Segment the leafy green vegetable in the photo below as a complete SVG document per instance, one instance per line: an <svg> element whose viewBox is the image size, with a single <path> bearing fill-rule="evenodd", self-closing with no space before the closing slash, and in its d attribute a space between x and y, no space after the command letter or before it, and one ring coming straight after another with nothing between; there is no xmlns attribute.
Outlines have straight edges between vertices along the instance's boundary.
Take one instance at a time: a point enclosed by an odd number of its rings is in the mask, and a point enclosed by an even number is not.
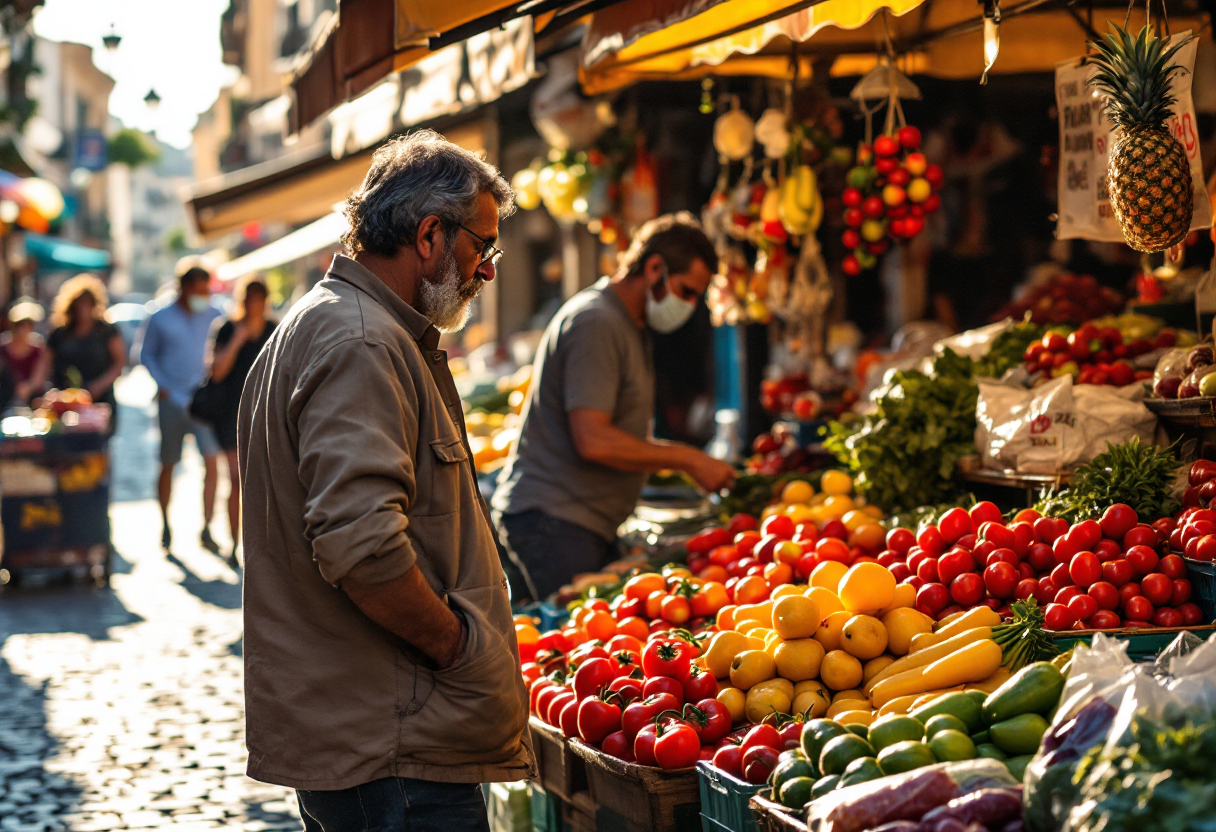
<svg viewBox="0 0 1216 832"><path fill-rule="evenodd" d="M997 336L993 341L986 355L974 363L974 376L1000 378L1008 370L1022 363L1025 352L1031 343L1039 340L1047 330L1047 328L1026 320L1014 325Z"/></svg>
<svg viewBox="0 0 1216 832"><path fill-rule="evenodd" d="M1170 492L1179 466L1173 446L1163 449L1141 443L1137 437L1121 445L1108 444L1106 451L1078 469L1069 487L1058 493L1046 493L1034 508L1044 515L1064 518L1072 523L1089 518L1097 519L1111 505L1121 503L1131 506L1144 523L1170 515L1180 507Z"/></svg>
<svg viewBox="0 0 1216 832"><path fill-rule="evenodd" d="M1216 831L1216 780L1211 773L1212 762L1216 757L1216 722L1211 719L1189 720L1176 727L1160 724L1139 713L1134 716L1131 725L1132 745L1105 750L1102 745L1095 748L1080 762L1074 781L1081 789L1077 803L1070 816L1069 828L1078 832L1211 832Z"/></svg>
<svg viewBox="0 0 1216 832"><path fill-rule="evenodd" d="M832 422L824 445L854 472L855 489L872 503L889 512L953 500L960 492L953 480L957 459L974 451L975 411L979 391L973 377L973 361L948 350L934 361L932 376L914 370L896 371L875 396L876 411L864 417L855 427Z"/></svg>

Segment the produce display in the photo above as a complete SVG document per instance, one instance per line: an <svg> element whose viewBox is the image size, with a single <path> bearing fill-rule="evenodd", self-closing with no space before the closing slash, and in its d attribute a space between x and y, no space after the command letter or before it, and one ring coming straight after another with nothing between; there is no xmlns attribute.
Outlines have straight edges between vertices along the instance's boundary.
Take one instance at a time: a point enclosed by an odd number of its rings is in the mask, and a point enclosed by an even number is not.
<svg viewBox="0 0 1216 832"><path fill-rule="evenodd" d="M512 443L519 437L519 416L531 382L532 365L525 365L513 374L502 378L492 385L483 385L465 398L465 421L475 466L480 473L494 473L504 464Z"/></svg>
<svg viewBox="0 0 1216 832"><path fill-rule="evenodd" d="M1138 370L1132 363L1135 359L1156 349L1173 346L1176 339L1172 331L1164 330L1151 342L1143 338L1126 342L1122 333L1112 325L1100 328L1091 323L1087 323L1067 334L1055 329L1042 336L1041 340L1028 346L1024 354L1024 365L1032 380L1054 378L1070 374L1076 383L1117 386L1124 386L1153 378L1152 370Z"/></svg>
<svg viewBox="0 0 1216 832"><path fill-rule="evenodd" d="M1181 349L1172 350L1161 357L1155 369L1153 391L1156 397L1164 399L1185 399L1216 396L1216 356L1211 345L1204 342L1187 350Z"/></svg>
<svg viewBox="0 0 1216 832"><path fill-rule="evenodd" d="M1027 291L992 317L994 321L1012 317L1018 320L1028 314L1034 323L1044 325L1079 324L1084 321L1119 312L1124 307L1124 298L1115 290L1101 286L1095 278L1089 275L1062 273L1030 286Z"/></svg>

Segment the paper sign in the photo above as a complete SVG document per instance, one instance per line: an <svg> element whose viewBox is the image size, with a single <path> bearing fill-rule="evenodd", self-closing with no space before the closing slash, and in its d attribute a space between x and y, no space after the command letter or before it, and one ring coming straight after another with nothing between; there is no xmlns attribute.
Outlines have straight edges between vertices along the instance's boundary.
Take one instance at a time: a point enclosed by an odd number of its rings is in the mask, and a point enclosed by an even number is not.
<svg viewBox="0 0 1216 832"><path fill-rule="evenodd" d="M1107 167L1110 147L1118 132L1105 113L1106 96L1098 96L1086 83L1096 68L1078 57L1059 65L1056 71L1056 92L1060 131L1057 237L1061 239L1085 239L1107 242L1125 242L1110 202L1107 181ZM1166 126L1187 152L1194 188L1194 212L1190 230L1205 229L1212 225L1212 212L1204 183L1194 107L1191 93L1192 75L1198 43L1194 39L1175 54L1173 61L1185 69L1172 77L1171 90L1177 100ZM1185 32L1171 38L1171 44L1190 33Z"/></svg>

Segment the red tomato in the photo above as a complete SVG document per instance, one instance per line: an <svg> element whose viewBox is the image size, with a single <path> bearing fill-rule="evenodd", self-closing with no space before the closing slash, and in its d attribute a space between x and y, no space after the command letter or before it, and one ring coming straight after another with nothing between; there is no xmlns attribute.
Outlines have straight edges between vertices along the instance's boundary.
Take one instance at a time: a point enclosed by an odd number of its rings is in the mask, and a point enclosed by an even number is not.
<svg viewBox="0 0 1216 832"><path fill-rule="evenodd" d="M1078 594L1067 602L1067 606L1070 612L1079 620L1085 621L1098 612L1099 606L1096 600L1091 596L1082 594Z"/></svg>
<svg viewBox="0 0 1216 832"><path fill-rule="evenodd" d="M934 557L918 547L914 547L909 553L907 557L906 562L911 571L915 573L922 562L927 558Z"/></svg>
<svg viewBox="0 0 1216 832"><path fill-rule="evenodd" d="M1158 543L1168 538L1170 534L1174 531L1176 524L1172 518L1161 518L1153 522L1150 526L1158 533Z"/></svg>
<svg viewBox="0 0 1216 832"><path fill-rule="evenodd" d="M695 765L700 755L701 744L699 736L688 724L681 723L666 728L656 741L654 747L654 753L657 764L665 770L685 768Z"/></svg>
<svg viewBox="0 0 1216 832"><path fill-rule="evenodd" d="M1173 583L1168 577L1159 573L1153 573L1143 577L1141 581L1141 591L1155 606L1159 607L1169 603L1172 597L1174 588Z"/></svg>
<svg viewBox="0 0 1216 832"><path fill-rule="evenodd" d="M606 736L602 743L601 750L605 753L628 762L634 761L634 757L631 746L628 742L623 731L618 731Z"/></svg>
<svg viewBox="0 0 1216 832"><path fill-rule="evenodd" d="M1133 568L1128 560L1121 558L1102 563L1102 579L1119 588L1133 579Z"/></svg>
<svg viewBox="0 0 1216 832"><path fill-rule="evenodd" d="M1154 606L1150 600L1142 596L1135 596L1127 599L1123 604L1123 609L1125 617L1130 620L1145 622L1151 621L1154 613Z"/></svg>
<svg viewBox="0 0 1216 832"><path fill-rule="evenodd" d="M922 581L929 582L935 582L939 580L939 558L927 557L921 560L916 570L916 574Z"/></svg>
<svg viewBox="0 0 1216 832"><path fill-rule="evenodd" d="M1104 581L1098 581L1089 587L1087 594L1096 601L1099 609L1116 610L1119 606L1120 601L1118 589L1111 583Z"/></svg>
<svg viewBox="0 0 1216 832"><path fill-rule="evenodd" d="M1095 629L1112 629L1117 628L1121 625L1121 620L1117 613L1106 610L1099 610L1086 622L1089 626Z"/></svg>
<svg viewBox="0 0 1216 832"><path fill-rule="evenodd" d="M789 721L779 731L781 738L781 751L792 749L796 749L800 747L800 740L803 723L795 721Z"/></svg>
<svg viewBox="0 0 1216 832"><path fill-rule="evenodd" d="M1084 549L1067 534L1056 539L1052 545L1054 557L1057 564L1066 564L1070 562L1072 557Z"/></svg>
<svg viewBox="0 0 1216 832"><path fill-rule="evenodd" d="M568 704L577 702L577 696L569 689L564 689L559 693L550 699L543 718L545 722L555 727L561 727L559 722L562 711Z"/></svg>
<svg viewBox="0 0 1216 832"><path fill-rule="evenodd" d="M610 701L605 701L599 698L588 698L579 703L577 717L578 736L592 745L599 746L609 734L620 731L622 712L619 706Z"/></svg>
<svg viewBox="0 0 1216 832"><path fill-rule="evenodd" d="M836 519L828 520L821 528L820 531L821 537L825 537L843 541L848 539L848 530L840 520Z"/></svg>
<svg viewBox="0 0 1216 832"><path fill-rule="evenodd" d="M1186 565L1182 558L1176 555L1171 554L1161 558L1158 564L1158 571L1172 579L1178 579L1186 576Z"/></svg>
<svg viewBox="0 0 1216 832"><path fill-rule="evenodd" d="M1196 544L1194 553L1195 559L1209 562L1216 561L1216 535L1206 535L1200 538Z"/></svg>
<svg viewBox="0 0 1216 832"><path fill-rule="evenodd" d="M917 590L915 605L916 609L925 614L934 617L949 604L951 596L950 592L943 584L935 582L926 582Z"/></svg>
<svg viewBox="0 0 1216 832"><path fill-rule="evenodd" d="M973 551L976 545L977 541L976 535L973 533L971 534L965 535L959 539L954 543L954 548L961 548L969 551Z"/></svg>
<svg viewBox="0 0 1216 832"><path fill-rule="evenodd" d="M1008 598L1014 596L1020 576L1016 568L1007 562L1003 561L998 561L986 567L983 574L983 582L989 593L998 598ZM1037 581L1027 588L1025 597L1033 594L1033 590L1037 585ZM1011 550L999 550L995 555L1002 551L1009 551L1012 556Z"/></svg>
<svg viewBox="0 0 1216 832"><path fill-rule="evenodd" d="M1185 603L1178 608L1183 617L1185 626L1194 626L1198 625L1202 622L1203 618L1202 612L1196 604L1192 603Z"/></svg>
<svg viewBox="0 0 1216 832"><path fill-rule="evenodd" d="M537 715L542 712L538 710L538 700L541 693L547 689L556 688L560 687L551 679L541 677L529 687L529 708L531 713Z"/></svg>
<svg viewBox="0 0 1216 832"><path fill-rule="evenodd" d="M1061 518L1041 517L1033 521L1034 532L1037 540L1048 545L1052 544L1069 530L1067 521Z"/></svg>
<svg viewBox="0 0 1216 832"><path fill-rule="evenodd" d="M1026 562L1020 562L1017 566L1020 579L1037 578L1039 573L1035 570L1033 566Z"/></svg>
<svg viewBox="0 0 1216 832"><path fill-rule="evenodd" d="M820 561L818 555L813 551L804 554L799 558L794 567L794 571L798 578L804 580L808 578Z"/></svg>
<svg viewBox="0 0 1216 832"><path fill-rule="evenodd" d="M664 711L671 710L679 710L681 703L672 695L666 693L662 693L631 704L624 709L622 716L622 729L631 743L643 726L653 722L655 717Z"/></svg>
<svg viewBox="0 0 1216 832"><path fill-rule="evenodd" d="M758 519L750 514L740 513L731 517L727 526L727 530L730 534L732 539L737 535L742 532L753 530L758 527Z"/></svg>
<svg viewBox="0 0 1216 832"><path fill-rule="evenodd" d="M718 683L713 675L696 666L691 666L689 675L683 682L683 698L685 702L697 702L708 699L713 699L718 694Z"/></svg>
<svg viewBox="0 0 1216 832"><path fill-rule="evenodd" d="M682 704L684 700L683 688L679 680L664 676L654 676L645 680L642 690L643 698L649 698L662 692L670 695Z"/></svg>
<svg viewBox="0 0 1216 832"><path fill-rule="evenodd" d="M1092 552L1084 551L1074 556L1069 563L1068 571L1071 579L1076 585L1083 587L1089 587L1101 578L1101 565L1096 555ZM1084 619L1089 616L1079 616Z"/></svg>
<svg viewBox="0 0 1216 832"><path fill-rule="evenodd" d="M742 764L743 752L739 745L728 743L716 751L713 757L712 762L715 767L739 779L743 779Z"/></svg>
<svg viewBox="0 0 1216 832"><path fill-rule="evenodd" d="M1158 565L1160 559L1154 550L1146 546L1135 546L1127 551L1126 558L1132 566L1134 575L1138 577L1142 577L1152 572Z"/></svg>
<svg viewBox="0 0 1216 832"><path fill-rule="evenodd" d="M1152 622L1157 626L1162 627L1181 627L1184 623L1183 615L1177 610L1171 607L1163 607L1156 610L1153 616Z"/></svg>
<svg viewBox="0 0 1216 832"><path fill-rule="evenodd" d="M1038 580L1038 585L1034 594L1035 599L1039 606L1045 607L1054 600L1057 590L1054 583L1050 577L1045 577Z"/></svg>
<svg viewBox="0 0 1216 832"><path fill-rule="evenodd" d="M564 633L559 630L551 630L542 634L537 644L539 650L551 650L563 653L569 652L572 647L570 641Z"/></svg>
<svg viewBox="0 0 1216 832"><path fill-rule="evenodd" d="M1210 534L1216 534L1216 522L1205 520L1198 520L1193 517L1183 528L1182 537L1184 544L1190 540Z"/></svg>
<svg viewBox="0 0 1216 832"><path fill-rule="evenodd" d="M852 558L852 554L847 544L837 538L829 537L822 537L817 541L815 551L820 561L830 560L847 564Z"/></svg>
<svg viewBox="0 0 1216 832"><path fill-rule="evenodd" d="M622 676L612 681L608 686L608 690L616 692L621 696L623 708L635 700L643 698L642 688L643 684L643 680L639 678L635 678L628 676Z"/></svg>
<svg viewBox="0 0 1216 832"><path fill-rule="evenodd" d="M1180 551L1184 549L1185 545L1182 540L1182 527L1174 528L1169 534L1168 537L1169 548L1174 551Z"/></svg>
<svg viewBox="0 0 1216 832"><path fill-rule="evenodd" d="M1120 588L1120 593L1121 605L1125 605L1128 599L1134 597L1141 597L1142 595L1140 584L1135 582L1129 582Z"/></svg>
<svg viewBox="0 0 1216 832"><path fill-rule="evenodd" d="M1128 532L1137 525L1139 519L1134 509L1124 504L1114 504L1106 509L1099 521L1101 533L1104 537L1113 541L1121 541Z"/></svg>
<svg viewBox="0 0 1216 832"><path fill-rule="evenodd" d="M945 551L946 546L943 536L936 526L930 525L921 530L917 537L917 544L927 553L932 556L937 556Z"/></svg>
<svg viewBox="0 0 1216 832"><path fill-rule="evenodd" d="M710 697L696 702L696 708L705 716L705 724L701 729L701 740L703 744L711 744L719 742L730 732L732 721L730 713L726 706L714 698Z"/></svg>
<svg viewBox="0 0 1216 832"><path fill-rule="evenodd" d="M925 583L922 579L915 575L910 575L901 582L913 586L914 590L919 590Z"/></svg>
<svg viewBox="0 0 1216 832"><path fill-rule="evenodd" d="M738 533L733 541L738 554L741 558L750 556L763 536L759 531L753 530Z"/></svg>
<svg viewBox="0 0 1216 832"><path fill-rule="evenodd" d="M940 582L950 586L956 578L965 573L973 573L976 567L974 559L970 552L959 550L951 550L937 559L937 575Z"/></svg>
<svg viewBox="0 0 1216 832"><path fill-rule="evenodd" d="M578 727L578 715L581 702L574 700L565 705L561 711L557 725L561 729L563 736L570 738L579 736Z"/></svg>
<svg viewBox="0 0 1216 832"><path fill-rule="evenodd" d="M1055 597L1054 602L1061 604L1068 604L1074 598L1083 594L1081 589L1073 585L1069 585L1058 590Z"/></svg>
<svg viewBox="0 0 1216 832"><path fill-rule="evenodd" d="M985 583L983 578L973 572L967 572L956 577L950 584L950 594L954 601L964 607L972 606L978 603L983 599L985 591Z"/></svg>
<svg viewBox="0 0 1216 832"><path fill-rule="evenodd" d="M888 567L889 570L898 582L901 582L912 574L907 565L901 562L893 564Z"/></svg>
<svg viewBox="0 0 1216 832"><path fill-rule="evenodd" d="M1209 460L1201 459L1193 463L1189 471L1188 478L1189 485L1197 486L1216 478L1216 463Z"/></svg>
<svg viewBox="0 0 1216 832"><path fill-rule="evenodd" d="M1093 550L1100 563L1121 558L1123 554L1123 550L1118 542L1103 538Z"/></svg>
<svg viewBox="0 0 1216 832"><path fill-rule="evenodd" d="M1050 576L1053 582L1057 587L1061 588L1074 585L1069 573L1068 563L1058 565L1052 569Z"/></svg>
<svg viewBox="0 0 1216 832"><path fill-rule="evenodd" d="M1192 593L1192 587L1191 582L1187 579L1178 579L1172 581L1173 589L1169 603L1172 606L1176 608L1189 601Z"/></svg>
<svg viewBox="0 0 1216 832"><path fill-rule="evenodd" d="M1027 551L1027 562L1039 572L1044 573L1049 572L1056 564L1055 556L1051 547L1045 543L1037 542L1030 545Z"/></svg>
<svg viewBox="0 0 1216 832"><path fill-rule="evenodd" d="M1002 562L1015 567L1021 562L1012 549L1004 548L992 550L984 561L986 567L998 562Z"/></svg>
<svg viewBox="0 0 1216 832"><path fill-rule="evenodd" d="M632 743L633 753L637 763L641 765L657 766L657 761L655 757L655 747L658 737L658 728L653 721L643 726L637 733Z"/></svg>
<svg viewBox="0 0 1216 832"><path fill-rule="evenodd" d="M1156 530L1151 526L1144 524L1138 524L1128 531L1124 536L1121 542L1124 550L1128 549L1135 545L1144 545L1154 548L1158 545L1160 539Z"/></svg>
<svg viewBox="0 0 1216 832"><path fill-rule="evenodd" d="M748 730L743 739L741 746L744 752L757 747L766 747L777 750L781 745L781 736L774 726L767 724L760 724Z"/></svg>
<svg viewBox="0 0 1216 832"><path fill-rule="evenodd" d="M1009 528L1014 534L1014 541L1011 547L1020 557L1024 557L1028 551L1030 546L1036 542L1032 524L1025 522L1015 522Z"/></svg>
<svg viewBox="0 0 1216 832"><path fill-rule="evenodd" d="M1047 629L1057 631L1070 629L1076 622L1076 617L1065 604L1051 603L1046 606L1044 625Z"/></svg>
<svg viewBox="0 0 1216 832"><path fill-rule="evenodd" d="M762 535L774 535L784 540L792 539L795 529L793 521L789 516L781 514L773 514L762 522L760 529Z"/></svg>
<svg viewBox="0 0 1216 832"><path fill-rule="evenodd" d="M645 646L642 658L643 669L648 677L667 676L677 680L685 678L688 674L691 661L691 649L687 643L677 640L654 640Z"/></svg>
<svg viewBox="0 0 1216 832"><path fill-rule="evenodd" d="M976 530L967 511L961 508L954 508L946 512L938 522L938 529L943 540L946 545L951 545L964 536L972 533Z"/></svg>
<svg viewBox="0 0 1216 832"><path fill-rule="evenodd" d="M889 551L901 556L906 556L917 540L909 529L902 527L897 527L890 530L886 537L886 545Z"/></svg>
<svg viewBox="0 0 1216 832"><path fill-rule="evenodd" d="M1003 516L1000 510L994 503L987 501L977 502L969 511L970 518L974 528L978 529L983 524L988 522L1004 524Z"/></svg>
<svg viewBox="0 0 1216 832"><path fill-rule="evenodd" d="M984 540L979 542L972 550L973 559L978 563L982 563L987 564L989 555L999 549L992 542Z"/></svg>
<svg viewBox="0 0 1216 832"><path fill-rule="evenodd" d="M777 764L779 757L777 750L766 747L755 747L744 752L742 761L744 778L749 784L760 785L766 782Z"/></svg>
<svg viewBox="0 0 1216 832"><path fill-rule="evenodd" d="M1002 523L992 522L986 522L978 527L979 535L984 542L989 542L996 548L1012 548L1015 543L1015 536L1011 528L1007 527Z"/></svg>
<svg viewBox="0 0 1216 832"><path fill-rule="evenodd" d="M1069 530L1068 535L1078 546L1078 551L1092 551L1093 547L1102 539L1103 533L1101 525L1096 521L1091 519L1082 521L1076 524Z"/></svg>
<svg viewBox="0 0 1216 832"><path fill-rule="evenodd" d="M617 671L617 663L611 659L593 658L583 662L574 674L573 688L577 698L581 700L594 696L603 688L620 675Z"/></svg>
<svg viewBox="0 0 1216 832"><path fill-rule="evenodd" d="M1014 597L1018 600L1023 601L1034 596L1039 588L1039 580L1032 578L1024 578L1019 580L1015 587Z"/></svg>

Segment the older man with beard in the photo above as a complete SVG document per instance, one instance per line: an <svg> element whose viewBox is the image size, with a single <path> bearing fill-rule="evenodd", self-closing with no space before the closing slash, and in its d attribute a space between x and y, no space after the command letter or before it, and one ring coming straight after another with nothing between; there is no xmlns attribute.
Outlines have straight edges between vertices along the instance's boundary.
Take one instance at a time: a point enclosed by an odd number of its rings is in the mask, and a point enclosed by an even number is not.
<svg viewBox="0 0 1216 832"><path fill-rule="evenodd" d="M365 180L346 205L348 256L336 255L328 274L290 312L261 352L246 382L239 414L239 461L245 493L242 528L246 560L244 598L248 771L252 778L296 789L306 832L361 830L487 830L489 824L478 783L524 779L536 770L526 731L527 697L521 678L507 589L465 434L461 403L439 341L440 333L463 327L480 286L496 275L498 222L513 210L511 189L494 168L430 131L420 131L377 150Z"/></svg>

